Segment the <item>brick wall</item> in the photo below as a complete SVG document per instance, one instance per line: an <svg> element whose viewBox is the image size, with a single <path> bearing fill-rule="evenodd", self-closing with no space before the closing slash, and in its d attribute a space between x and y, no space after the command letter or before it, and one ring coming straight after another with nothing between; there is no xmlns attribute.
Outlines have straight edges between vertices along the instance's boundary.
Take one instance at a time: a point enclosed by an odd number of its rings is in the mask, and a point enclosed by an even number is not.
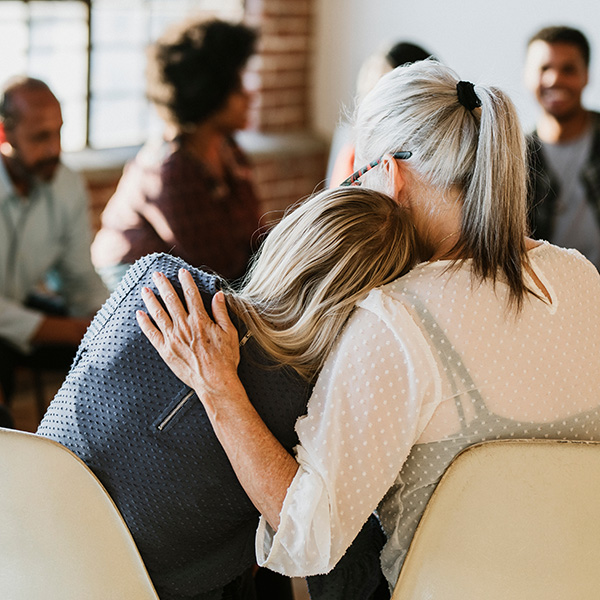
<svg viewBox="0 0 600 600"><path fill-rule="evenodd" d="M292 203L316 190L324 180L328 148L326 143L310 134L311 37L313 0L246 0L245 22L260 29L260 39L257 55L252 58L245 83L256 93L251 111L249 135L241 135L240 143L248 154L254 170L258 193L265 213L282 210ZM100 212L116 187L120 170L105 172L101 177L85 168L89 175L88 180L92 201L92 223L95 230L98 226Z"/></svg>
<svg viewBox="0 0 600 600"><path fill-rule="evenodd" d="M258 53L251 65L251 70L256 73L259 93L253 116L253 127L264 132L278 132L303 129L307 128L309 111L310 49L310 37L313 0L247 0L246 5L246 20L248 24L259 28L261 34Z"/></svg>

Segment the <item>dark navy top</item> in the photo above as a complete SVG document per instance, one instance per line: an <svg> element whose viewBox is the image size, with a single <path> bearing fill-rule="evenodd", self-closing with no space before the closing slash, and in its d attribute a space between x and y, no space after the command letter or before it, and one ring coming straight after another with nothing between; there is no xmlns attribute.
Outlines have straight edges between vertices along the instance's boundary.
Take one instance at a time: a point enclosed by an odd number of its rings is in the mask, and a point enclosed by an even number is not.
<svg viewBox="0 0 600 600"><path fill-rule="evenodd" d="M227 457L215 435L203 407L193 391L176 378L141 331L134 316L137 309L146 310L140 295L143 286L156 290L150 275L157 270L165 273L181 295L177 274L181 266L191 270L208 311L211 297L219 288L221 280L166 254L152 254L137 261L96 316L83 339L69 373L39 426L38 433L64 444L90 466L111 495L129 527L155 585L161 600L201 597L221 597L217 590L243 572L255 561L254 539L259 515L239 483ZM241 348L239 375L253 405L277 439L291 452L297 441L293 425L305 411L311 386L291 369L273 365L251 338ZM245 327L239 324L241 338Z"/></svg>

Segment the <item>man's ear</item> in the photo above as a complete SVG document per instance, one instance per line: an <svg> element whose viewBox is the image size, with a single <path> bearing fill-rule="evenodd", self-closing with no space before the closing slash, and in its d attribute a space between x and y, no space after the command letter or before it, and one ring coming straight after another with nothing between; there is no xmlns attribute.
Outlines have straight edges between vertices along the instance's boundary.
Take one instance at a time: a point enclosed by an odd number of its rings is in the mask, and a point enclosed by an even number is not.
<svg viewBox="0 0 600 600"><path fill-rule="evenodd" d="M7 132L4 123L0 120L0 154L7 156L12 156L14 153L14 148L10 139L11 137Z"/></svg>

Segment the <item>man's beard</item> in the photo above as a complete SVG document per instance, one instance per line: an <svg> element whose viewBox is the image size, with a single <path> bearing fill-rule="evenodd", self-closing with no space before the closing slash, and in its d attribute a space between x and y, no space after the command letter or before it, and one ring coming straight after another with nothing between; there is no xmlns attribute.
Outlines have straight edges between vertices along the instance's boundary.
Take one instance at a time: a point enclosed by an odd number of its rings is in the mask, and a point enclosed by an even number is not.
<svg viewBox="0 0 600 600"><path fill-rule="evenodd" d="M48 182L52 180L60 163L60 157L58 156L40 160L32 164L26 164L17 153L10 158L13 173L19 178L25 181L32 182L36 180L44 182Z"/></svg>
<svg viewBox="0 0 600 600"><path fill-rule="evenodd" d="M60 156L54 157L38 161L26 169L31 175L45 182L52 180L60 162Z"/></svg>

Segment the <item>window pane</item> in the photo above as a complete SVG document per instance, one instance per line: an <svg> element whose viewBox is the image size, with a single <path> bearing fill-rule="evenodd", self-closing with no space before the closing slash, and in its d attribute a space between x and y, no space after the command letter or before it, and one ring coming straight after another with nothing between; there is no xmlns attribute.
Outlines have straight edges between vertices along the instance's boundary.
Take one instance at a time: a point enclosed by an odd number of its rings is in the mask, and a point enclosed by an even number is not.
<svg viewBox="0 0 600 600"><path fill-rule="evenodd" d="M92 75L91 87L93 96L111 95L117 92L131 91L138 94L144 90L145 80L144 76L145 64L145 58L144 53L135 48L112 48L108 46L102 49L98 48L93 52L91 69Z"/></svg>
<svg viewBox="0 0 600 600"><path fill-rule="evenodd" d="M64 124L61 133L62 149L73 151L83 149L86 144L86 133L87 105L86 96L76 99L70 99L66 101L60 96Z"/></svg>
<svg viewBox="0 0 600 600"><path fill-rule="evenodd" d="M84 3L76 1L35 1L29 3L29 17L30 23L27 73L46 81L61 102L64 124L62 138L62 143L65 150L75 150L85 146L86 132L87 66L87 10Z"/></svg>
<svg viewBox="0 0 600 600"><path fill-rule="evenodd" d="M92 45L90 119L89 144L96 148L144 143L146 139L162 129L162 124L145 99L145 87L146 47L169 26L201 10L225 18L241 18L243 12L241 0L128 0L95 0L92 5Z"/></svg>
<svg viewBox="0 0 600 600"><path fill-rule="evenodd" d="M25 72L27 63L26 58L26 53L28 42L28 29L26 23L27 11L25 5L21 2L10 2L2 2L0 6L0 51L2 58L0 62L0 82L4 82L10 77L15 74Z"/></svg>
<svg viewBox="0 0 600 600"><path fill-rule="evenodd" d="M90 138L93 142L93 147L105 148L138 144L146 138L148 119L148 109L146 101L138 96L127 96L120 98L102 98L98 100L92 99L91 103L90 130Z"/></svg>
<svg viewBox="0 0 600 600"><path fill-rule="evenodd" d="M50 49L32 49L29 58L29 65L28 72L33 76L45 80L62 102L78 99L85 98L86 90L87 57L85 52L78 52L54 47Z"/></svg>
<svg viewBox="0 0 600 600"><path fill-rule="evenodd" d="M148 32L146 11L143 7L144 2L136 1L126 3L109 0L96 0L93 5L92 30L92 42L96 50L104 47L139 46L147 43Z"/></svg>
<svg viewBox="0 0 600 600"><path fill-rule="evenodd" d="M32 47L47 48L66 47L80 49L85 49L87 44L87 27L82 27L86 22L87 16L85 6L82 2L50 2L38 1L30 3L30 38Z"/></svg>
<svg viewBox="0 0 600 600"><path fill-rule="evenodd" d="M72 19L85 19L87 10L85 2L82 1L46 0L29 1L30 14L33 19L47 19L61 21Z"/></svg>
<svg viewBox="0 0 600 600"><path fill-rule="evenodd" d="M222 18L238 19L243 16L243 0L88 0L36 0L29 2L14 0L0 0L0 83L17 74L27 74L45 80L61 101L64 121L62 146L67 150L76 150L84 147L87 136L92 147L106 147L141 143L154 132L162 128L162 124L145 99L145 51L148 44L162 34L169 25L191 15L210 13ZM90 89L88 90L88 2L92 11L91 34Z"/></svg>
<svg viewBox="0 0 600 600"><path fill-rule="evenodd" d="M46 1L38 0L30 2L0 1L0 50L2 57L0 64L0 78L2 82L14 75L25 74L42 79L49 85L61 102L65 124L63 131L63 148L70 150L81 148L85 144L86 132L87 63L87 7L82 1Z"/></svg>

